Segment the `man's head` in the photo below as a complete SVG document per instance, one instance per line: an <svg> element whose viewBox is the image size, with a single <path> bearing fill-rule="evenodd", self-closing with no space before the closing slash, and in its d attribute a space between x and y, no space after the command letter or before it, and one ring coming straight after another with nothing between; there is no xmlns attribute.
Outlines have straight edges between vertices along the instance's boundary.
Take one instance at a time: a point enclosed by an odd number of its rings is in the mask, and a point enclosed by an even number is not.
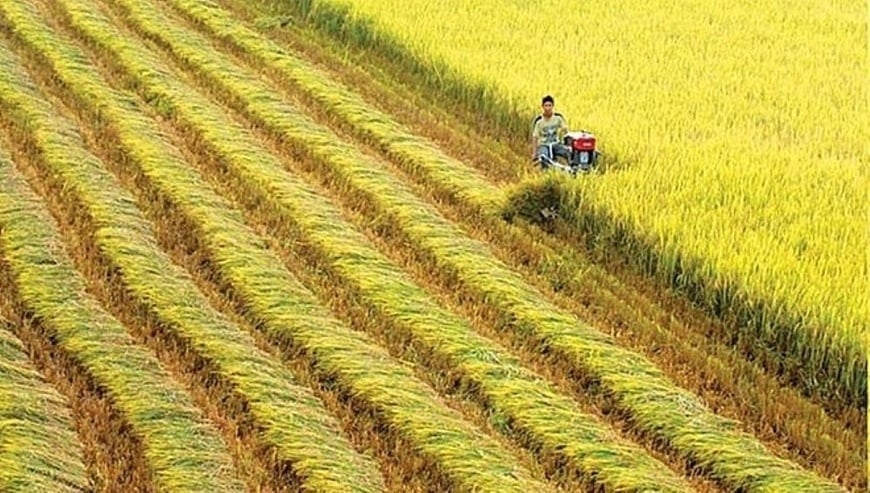
<svg viewBox="0 0 870 493"><path fill-rule="evenodd" d="M543 114L546 118L552 116L554 109L554 98L550 95L545 95L542 100L542 106Z"/></svg>

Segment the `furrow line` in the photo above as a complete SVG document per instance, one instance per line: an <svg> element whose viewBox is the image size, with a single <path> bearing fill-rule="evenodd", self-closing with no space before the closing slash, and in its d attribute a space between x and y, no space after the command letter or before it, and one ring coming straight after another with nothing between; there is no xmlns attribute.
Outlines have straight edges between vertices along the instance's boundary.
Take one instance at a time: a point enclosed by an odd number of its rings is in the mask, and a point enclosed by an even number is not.
<svg viewBox="0 0 870 493"><path fill-rule="evenodd" d="M79 134L68 126L51 133L42 133L44 104L36 95L23 94L9 106L17 105L34 136L32 144L53 159L43 159L37 165L45 167L42 177L56 193L63 184L70 214L82 240L91 247L86 261L99 266L91 275L106 282L104 296L118 316L143 325L151 338L157 338L187 355L186 369L199 375L203 384L214 388L224 413L239 422L239 430L256 442L255 455L272 471L272 487L279 490L302 487L314 491L383 491L383 481L372 460L354 451L332 419L311 392L295 384L293 374L256 347L252 339L211 308L185 272L172 263L158 247L149 226L135 206L135 200L123 191L97 158L84 150ZM85 55L56 36L40 21L32 6L21 2L4 2L2 10L14 33L69 86L92 92L93 73L84 62ZM55 157L60 149L66 149L68 154Z"/></svg>
<svg viewBox="0 0 870 493"><path fill-rule="evenodd" d="M539 454L554 475L564 465L572 474L596 478L600 484L629 489L652 487L681 491L689 487L639 448L620 440L591 416L580 413L570 399L560 396L538 377L517 365L513 357L476 335L460 320L434 303L400 271L372 248L365 237L353 231L336 210L298 179L283 172L280 161L266 152L237 125L223 116L222 125L204 125L199 117L215 106L197 94L164 77L154 68L160 62L141 51L125 59L129 72L139 74L150 71L149 76L137 77L145 97L172 108L170 113L197 132L203 148L210 148L218 167L223 166L237 178L240 191L265 207L276 208L282 213L271 215L280 222L304 222L293 241L307 240L327 260L326 267L338 276L336 284L349 282L359 292L348 299L360 297L393 333L388 342L395 349L413 341L419 355L472 393L503 420L509 432ZM83 21L78 21L82 30L87 31Z"/></svg>
<svg viewBox="0 0 870 493"><path fill-rule="evenodd" d="M560 360L564 366L600 385L616 407L629 415L642 430L667 443L678 453L687 456L726 486L756 490L791 488L821 491L836 490L836 485L772 454L752 436L738 431L734 423L710 412L696 396L673 385L648 359L614 344L613 340L554 305L513 271L488 253L486 245L471 240L406 189L394 176L384 171L382 163L368 157L276 96L270 86L214 51L209 44L189 31L175 26L158 10L149 9L146 3L118 0L133 24L211 81L213 85L234 97L250 117L264 125L328 170L337 187L345 187L369 204L371 213L393 218L396 229L438 268L454 273L458 286L483 305L496 306L505 320L504 327L514 330ZM758 470L768 471L758 476Z"/></svg>
<svg viewBox="0 0 870 493"><path fill-rule="evenodd" d="M325 385L341 387L339 394L363 411L359 417L370 415L397 436L393 440L406 445L391 447L391 452L410 453L404 462L394 457L395 466L410 466L421 459L430 463L419 471L409 471L406 477L435 475L446 478L428 486L436 490L455 489L466 491L547 491L549 486L537 481L492 439L487 437L442 405L433 391L413 375L412 371L391 359L388 353L357 332L351 331L329 315L309 292L281 266L281 260L263 246L263 242L243 222L243 217L227 201L216 195L162 138L155 123L139 113L129 111L115 99L108 85L99 86L95 80L91 86L92 101L87 101L112 130L106 133L105 149L117 149L115 170L125 170L141 188L139 195L151 204L156 222L174 222L165 235L207 258L225 290L236 297L250 323L264 330L272 342L292 358L304 358ZM118 57L137 65L134 74L146 74L145 67L159 68L158 60L150 60L86 2L70 0L63 3L72 21L84 27L108 49L103 56ZM221 114L200 107L189 113L216 139L231 140L244 129L227 127Z"/></svg>
<svg viewBox="0 0 870 493"><path fill-rule="evenodd" d="M96 300L85 294L85 284L70 262L52 218L21 176L7 160L0 160L0 247L3 257L0 267L0 281L10 289L3 296L4 309L19 327L18 336L51 378L71 402L77 428L84 444L94 490L156 491L199 491L204 487L216 492L239 491L243 485L234 477L228 452L214 430L197 411L186 394L161 367L156 359L133 341L121 324L104 310ZM5 103L18 98L9 91L30 90L27 86L13 87L19 66L12 64L4 49L0 47L0 67L9 77L0 82L0 102ZM46 157L75 153L75 149L55 148L44 150ZM77 474L78 469L71 463L58 478ZM31 491L40 482L28 482L25 489ZM64 130L59 126L43 129L48 132ZM62 435L59 429L53 440L59 440ZM16 471L11 466L0 474ZM52 487L39 491L60 491Z"/></svg>

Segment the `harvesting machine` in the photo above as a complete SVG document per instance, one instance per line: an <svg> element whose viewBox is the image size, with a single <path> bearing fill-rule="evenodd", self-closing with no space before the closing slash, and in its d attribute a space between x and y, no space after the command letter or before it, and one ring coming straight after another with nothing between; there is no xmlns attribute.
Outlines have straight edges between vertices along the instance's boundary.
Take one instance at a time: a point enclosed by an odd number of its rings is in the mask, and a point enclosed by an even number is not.
<svg viewBox="0 0 870 493"><path fill-rule="evenodd" d="M537 161L541 168L545 170L553 168L568 172L573 176L580 172L587 173L597 165L600 154L596 147L597 141L595 135L584 130L566 133L562 143L555 142L544 145L549 149L547 153L542 155ZM561 153L555 147L562 146Z"/></svg>

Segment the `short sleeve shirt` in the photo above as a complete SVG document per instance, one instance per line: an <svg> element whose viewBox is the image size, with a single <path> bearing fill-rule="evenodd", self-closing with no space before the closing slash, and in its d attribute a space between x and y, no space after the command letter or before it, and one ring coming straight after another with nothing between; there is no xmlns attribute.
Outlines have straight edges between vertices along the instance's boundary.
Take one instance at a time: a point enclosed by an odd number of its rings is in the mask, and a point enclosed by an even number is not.
<svg viewBox="0 0 870 493"><path fill-rule="evenodd" d="M542 115L536 118L532 132L532 137L537 136L539 139L539 144L546 144L560 141L562 136L568 131L567 121L560 113L554 113L550 118L546 118Z"/></svg>

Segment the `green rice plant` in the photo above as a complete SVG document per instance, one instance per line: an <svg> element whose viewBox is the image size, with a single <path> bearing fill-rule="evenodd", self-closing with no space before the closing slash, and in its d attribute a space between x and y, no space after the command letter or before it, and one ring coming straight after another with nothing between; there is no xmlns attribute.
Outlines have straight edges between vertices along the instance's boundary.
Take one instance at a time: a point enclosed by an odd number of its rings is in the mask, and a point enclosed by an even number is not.
<svg viewBox="0 0 870 493"><path fill-rule="evenodd" d="M757 439L736 429L736 424L709 411L696 396L675 386L648 360L613 343L612 339L558 308L488 252L487 245L468 239L461 231L408 191L406 185L384 170L383 165L307 117L300 110L277 97L269 85L214 51L200 38L180 28L147 3L118 0L136 26L164 45L218 88L233 97L253 119L298 148L306 149L310 157L328 169L336 188L343 189L369 203L375 214L389 217L404 236L433 259L433 267L455 274L461 288L488 306L495 307L507 321L504 325L549 353L559 355L566 367L593 377L640 429L669 444L678 453L692 460L726 485L760 491L773 490L829 491L838 489L834 484L771 454ZM292 219L301 222L313 216L314 207L298 209ZM365 263L366 283L370 283L377 263ZM323 229L332 227L336 222L317 220ZM340 228L333 228L330 241L336 243ZM250 149L240 147L237 151L250 156Z"/></svg>
<svg viewBox="0 0 870 493"><path fill-rule="evenodd" d="M95 75L88 80L68 78L70 90L84 99L83 103L95 109L116 136L124 152L161 197L178 205L178 210L196 229L203 245L234 292L245 299L246 313L254 324L265 329L274 341L300 349L332 385L340 383L346 393L362 400L408 440L410 446L435 463L458 489L471 491L489 489L508 492L547 491L547 486L530 478L529 474L493 440L485 436L439 402L437 396L407 368L391 359L388 354L363 336L343 326L328 313L303 286L282 267L280 259L264 247L262 241L244 224L241 214L208 187L159 134L156 123L134 110ZM159 62L132 50L130 43L108 24L104 24L101 39L109 41L116 53L128 54L141 66L159 67ZM70 0L64 4L74 20L84 13L98 20L98 13L86 3ZM206 126L222 129L221 138L230 138L228 132L243 131L218 120L210 121L202 117Z"/></svg>
<svg viewBox="0 0 870 493"><path fill-rule="evenodd" d="M149 225L135 205L135 200L121 188L99 160L85 149L80 137L70 123L53 114L52 109L20 74L21 69L13 65L10 80L18 82L4 87L0 101L18 124L29 133L41 156L40 165L57 180L74 203L80 205L80 219L92 225L92 241L137 305L120 307L146 312L181 341L189 341L188 351L214 366L217 378L229 382L236 402L226 404L238 407L226 411L244 413L254 421L258 437L268 448L261 453L282 481L292 478L306 488L319 491L382 491L383 480L375 464L368 458L356 452L340 432L339 426L310 391L295 384L293 374L258 348L252 338L210 307L187 273L172 263L157 245ZM94 75L81 54L42 23L30 5L22 2L5 2L0 9L15 34L35 52L46 58L57 76L73 86L84 79L84 87L93 90L87 81ZM126 98L117 94L119 102Z"/></svg>
<svg viewBox="0 0 870 493"><path fill-rule="evenodd" d="M21 305L49 330L56 345L72 357L107 394L144 446L144 455L156 486L165 491L190 492L197 491L234 492L244 488L234 474L230 455L213 426L207 423L184 391L145 349L135 344L122 325L86 293L86 283L74 269L64 249L57 229L44 206L7 159L0 155L0 251L12 277L11 285ZM4 413L5 426L0 434L0 456L15 461L0 468L0 482L3 491L61 491L64 485L75 489L82 484L84 472L68 427L62 426L61 415L53 416L59 401L49 396L29 396L13 372L0 381L0 395L16 390L15 400L0 399L0 407L10 411L31 402L39 407L28 410L29 417L42 423L22 421ZM19 69L0 44L0 68L6 76L0 80L0 100L7 101L11 92L32 90L28 83L16 76ZM44 450L29 450L27 456L14 453L30 439L35 446L49 447ZM46 473L43 479L16 475L25 473L25 467L31 472ZM65 149L53 149L54 156L63 156ZM52 478L62 484L48 486ZM59 463L47 462L53 458L65 460ZM45 130L49 132L64 130L59 127ZM37 424L51 427L39 431ZM52 465L59 468L48 474ZM50 113L40 118L50 119Z"/></svg>
<svg viewBox="0 0 870 493"><path fill-rule="evenodd" d="M84 492L89 490L90 486L83 458L83 447L75 431L67 401L35 370L19 340L12 334L13 329L0 321L0 490L11 493L25 493L33 491L74 492ZM10 165L0 149L0 169ZM0 235L0 246L4 242Z"/></svg>
<svg viewBox="0 0 870 493"><path fill-rule="evenodd" d="M429 352L435 352L445 371L457 370L464 374L464 379L481 388L482 398L496 414L504 416L521 435L529 435L523 441L543 450L541 454L556 456L571 469L595 476L601 484L619 488L655 487L680 491L689 487L641 449L620 440L591 416L580 413L570 399L560 396L538 377L523 369L512 356L472 332L466 324L436 304L402 272L369 246L365 237L354 231L340 216L340 212L314 193L301 181L283 173L280 160L264 151L252 137L215 105L167 75L159 60L138 44L127 41L98 20L93 9L72 9L73 0L63 2L69 10L73 24L111 52L133 77L147 99L161 101L182 124L196 129L202 143L206 144L239 175L243 187L250 188L254 196L281 211L280 220L294 222L304 209L304 233L325 255L346 280L359 287L368 301Z"/></svg>

